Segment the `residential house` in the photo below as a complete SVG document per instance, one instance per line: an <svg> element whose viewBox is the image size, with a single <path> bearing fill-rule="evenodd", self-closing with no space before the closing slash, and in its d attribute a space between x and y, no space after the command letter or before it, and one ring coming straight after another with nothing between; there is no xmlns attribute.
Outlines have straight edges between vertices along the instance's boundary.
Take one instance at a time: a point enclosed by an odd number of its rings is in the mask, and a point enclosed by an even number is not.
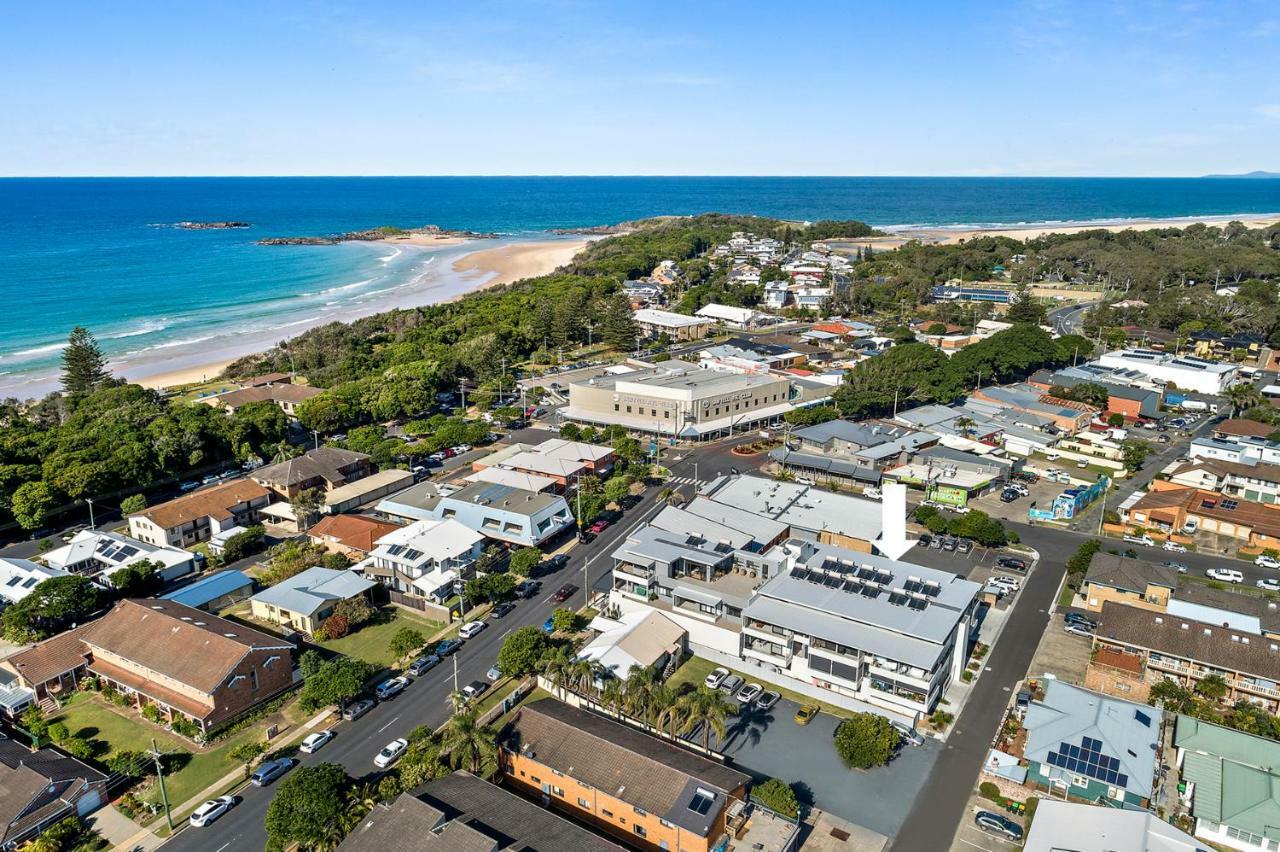
<svg viewBox="0 0 1280 852"><path fill-rule="evenodd" d="M577 659L593 661L604 676L624 680L636 669L650 669L660 676L666 667L678 664L688 652L688 632L662 613L637 611L614 618L598 614L588 626L598 634L578 652Z"/></svg>
<svg viewBox="0 0 1280 852"><path fill-rule="evenodd" d="M85 818L108 803L107 776L86 763L47 746L34 751L0 733L0 848L14 849L32 840L49 827L64 819L75 817Z"/></svg>
<svg viewBox="0 0 1280 852"><path fill-rule="evenodd" d="M1221 847L1251 852L1276 852L1280 847L1280 743L1184 715L1178 715L1173 739L1177 765L1184 783L1182 799L1195 819L1194 835Z"/></svg>
<svg viewBox="0 0 1280 852"><path fill-rule="evenodd" d="M325 445L288 460L258 468L250 474L252 480L284 500L290 500L303 490L317 490L323 497L336 489L363 478L372 473L374 469L368 455Z"/></svg>
<svg viewBox="0 0 1280 852"><path fill-rule="evenodd" d="M130 515L128 519L130 536L147 544L187 547L208 539L214 534L234 526L246 527L258 522L261 510L271 502L271 492L252 480L233 480L228 482L202 489Z"/></svg>
<svg viewBox="0 0 1280 852"><path fill-rule="evenodd" d="M1257 549L1280 548L1280 505L1254 502L1213 491L1191 488L1157 480L1151 483L1151 489L1129 505L1121 505L1119 513L1127 529L1149 529L1165 535L1179 533L1206 532L1237 540L1242 546Z"/></svg>
<svg viewBox="0 0 1280 852"><path fill-rule="evenodd" d="M377 506L378 513L409 523L420 520L454 520L490 539L525 546L536 546L574 525L575 521L568 504L561 495L528 491L501 484L476 481L456 490L438 487L436 483L425 481L380 502Z"/></svg>
<svg viewBox="0 0 1280 852"><path fill-rule="evenodd" d="M366 561L357 566L367 577L375 578L393 593L393 600L412 605L413 599L426 599L438 604L457 594L460 582L474 575L474 566L484 551L486 536L456 520L420 520L394 530L379 539Z"/></svg>
<svg viewBox="0 0 1280 852"><path fill-rule="evenodd" d="M744 800L750 776L621 723L547 698L517 707L500 734L500 764L505 784L572 818L638 849L710 852L726 839L726 821L731 804Z"/></svg>
<svg viewBox="0 0 1280 852"><path fill-rule="evenodd" d="M623 852L624 848L596 835L562 817L511 792L460 770L401 794L393 802L376 805L338 847L339 852Z"/></svg>
<svg viewBox="0 0 1280 852"><path fill-rule="evenodd" d="M712 320L732 328L753 328L761 324L768 316L757 311L747 308L710 303L700 308L695 315L703 318Z"/></svg>
<svg viewBox="0 0 1280 852"><path fill-rule="evenodd" d="M225 570L205 577L181 588L160 596L163 600L171 600L182 605L209 612L216 613L249 598L254 592L255 580L240 570Z"/></svg>
<svg viewBox="0 0 1280 852"><path fill-rule="evenodd" d="M1171 613L1161 613L1113 602L1103 604L1099 628L1095 633L1094 648L1126 656L1132 665L1125 667L1130 674L1116 676L1108 689L1143 701L1151 685L1165 679L1173 680L1192 689L1206 676L1217 675L1223 678L1229 689L1224 701L1246 700L1259 704L1274 714L1280 706L1280 640L1222 624L1200 621Z"/></svg>
<svg viewBox="0 0 1280 852"><path fill-rule="evenodd" d="M1085 609L1100 613L1104 604L1111 601L1156 611L1165 611L1174 591L1178 586L1178 573L1174 568L1120 555L1101 552L1095 554L1081 586L1080 595Z"/></svg>
<svg viewBox="0 0 1280 852"><path fill-rule="evenodd" d="M1027 760L1027 783L1047 789L1054 794L1114 807L1146 808L1151 798L1159 760L1161 711L1142 704L1111 697L1054 679L1045 679L1043 699L1030 701L1023 723L1028 733L1023 757Z"/></svg>
<svg viewBox="0 0 1280 852"><path fill-rule="evenodd" d="M646 338L656 338L665 336L674 341L685 341L702 339L715 327L716 321L708 318L691 316L652 308L643 308L633 312L633 318L636 326Z"/></svg>
<svg viewBox="0 0 1280 852"><path fill-rule="evenodd" d="M69 572L41 565L27 559L0 557L0 608L20 601L29 595L41 581L55 577L66 576Z"/></svg>
<svg viewBox="0 0 1280 852"><path fill-rule="evenodd" d="M304 633L313 635L341 602L367 596L377 584L350 570L337 570L317 566L308 569L254 595L250 600L251 612L254 617L269 622L286 626Z"/></svg>
<svg viewBox="0 0 1280 852"><path fill-rule="evenodd" d="M332 489L325 495L321 512L332 515L355 511L359 508L409 487L416 481L413 473L408 470L388 468Z"/></svg>
<svg viewBox="0 0 1280 852"><path fill-rule="evenodd" d="M291 419L296 421L298 405L322 393L322 389L285 382L286 383L269 383L242 388L200 398L200 401L233 414L244 406L255 402L268 402L276 405Z"/></svg>
<svg viewBox="0 0 1280 852"><path fill-rule="evenodd" d="M337 514L325 516L308 531L308 537L314 543L325 547L329 552L345 555L358 561L369 555L374 549L378 540L400 529L400 525L378 520L364 515Z"/></svg>
<svg viewBox="0 0 1280 852"><path fill-rule="evenodd" d="M1231 418L1211 426L1211 436L1220 440L1229 441L1245 438L1266 439L1277 430L1273 425L1253 420L1241 418Z"/></svg>
<svg viewBox="0 0 1280 852"><path fill-rule="evenodd" d="M1269 504L1280 503L1280 464L1256 462L1252 461L1236 462L1210 458L1196 458L1175 468L1169 475L1169 481L1179 485L1207 491L1219 492L1225 495L1250 501Z"/></svg>
<svg viewBox="0 0 1280 852"><path fill-rule="evenodd" d="M639 280L629 280L623 283L622 292L633 308L645 307L653 305L661 305L664 301L664 289L658 282L645 279Z"/></svg>
<svg viewBox="0 0 1280 852"><path fill-rule="evenodd" d="M184 717L208 734L293 686L293 645L275 637L167 599L121 599L104 617L41 642L0 662L1 666L18 675L22 685L34 691L38 699L67 693L88 675L128 698L137 709L153 704L167 721Z"/></svg>
<svg viewBox="0 0 1280 852"><path fill-rule="evenodd" d="M1039 801L1021 852L1062 852L1069 850L1131 850L1135 852L1213 852L1205 844L1197 843L1194 838L1147 810L1126 810L1045 798Z"/></svg>
<svg viewBox="0 0 1280 852"><path fill-rule="evenodd" d="M49 567L65 572L101 578L109 582L111 573L139 562L146 561L159 566L160 577L167 583L195 570L194 555L189 551L165 544L157 544L105 530L86 529L76 533L66 545L47 552L40 557Z"/></svg>
<svg viewBox="0 0 1280 852"><path fill-rule="evenodd" d="M1225 440L1214 437L1200 437L1192 439L1188 455L1193 459L1207 458L1240 463L1251 463L1280 464L1280 442L1271 441L1265 438L1251 437L1238 437Z"/></svg>
<svg viewBox="0 0 1280 852"><path fill-rule="evenodd" d="M1004 288L965 286L948 284L934 286L931 292L932 298L936 301L988 302L998 304L1006 304L1011 303L1014 291L1010 288Z"/></svg>

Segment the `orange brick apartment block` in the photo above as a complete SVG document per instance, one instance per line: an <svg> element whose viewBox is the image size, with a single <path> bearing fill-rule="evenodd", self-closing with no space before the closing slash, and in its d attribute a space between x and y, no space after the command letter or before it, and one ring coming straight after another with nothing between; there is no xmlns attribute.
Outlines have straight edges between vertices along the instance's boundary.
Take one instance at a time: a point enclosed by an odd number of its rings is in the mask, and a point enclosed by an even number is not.
<svg viewBox="0 0 1280 852"><path fill-rule="evenodd" d="M557 809L577 821L640 848L676 852L709 852L725 835L726 812L731 802L745 798L748 776L712 760L599 715L546 698L520 708L503 730L500 742L504 783Z"/></svg>

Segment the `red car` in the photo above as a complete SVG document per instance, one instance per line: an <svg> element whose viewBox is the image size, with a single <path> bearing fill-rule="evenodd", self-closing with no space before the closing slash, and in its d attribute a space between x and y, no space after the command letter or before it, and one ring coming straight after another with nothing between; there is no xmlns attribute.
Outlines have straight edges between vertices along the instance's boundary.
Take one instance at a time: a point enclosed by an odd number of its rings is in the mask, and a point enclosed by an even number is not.
<svg viewBox="0 0 1280 852"><path fill-rule="evenodd" d="M569 599L579 588L575 585L570 583L564 585L553 594L551 599L555 602L563 602Z"/></svg>
<svg viewBox="0 0 1280 852"><path fill-rule="evenodd" d="M607 520L601 519L593 523L589 528L589 532L593 534L598 534L605 530L611 523Z"/></svg>

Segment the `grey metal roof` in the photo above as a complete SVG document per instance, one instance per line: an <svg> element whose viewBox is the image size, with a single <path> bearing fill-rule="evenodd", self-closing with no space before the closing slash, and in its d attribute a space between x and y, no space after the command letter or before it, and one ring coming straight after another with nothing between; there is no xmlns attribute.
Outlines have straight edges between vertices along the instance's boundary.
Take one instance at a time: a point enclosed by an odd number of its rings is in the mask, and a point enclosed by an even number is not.
<svg viewBox="0 0 1280 852"><path fill-rule="evenodd" d="M718 478L705 490L705 496L718 503L731 506L800 529L813 532L840 530L868 541L876 541L882 530L882 510L880 502L839 494L800 484L775 481L756 476L728 476Z"/></svg>
<svg viewBox="0 0 1280 852"><path fill-rule="evenodd" d="M771 459L780 463L804 469L852 478L864 482L879 483L882 474L877 470L859 465L853 461L845 460L837 456L828 456L789 450L785 448L776 448L768 453Z"/></svg>
<svg viewBox="0 0 1280 852"><path fill-rule="evenodd" d="M1083 736L1100 741L1098 751L1119 761L1119 772L1126 776L1127 784L1112 783L1144 798L1150 797L1156 768L1156 747L1160 737L1160 711L1151 707L1107 696L1053 679L1045 680L1045 696L1043 700L1030 702L1025 719L1028 735L1025 756L1042 764L1042 770L1056 777L1069 777L1074 774L1085 775L1089 773L1048 765L1048 753L1061 751L1061 743L1079 747Z"/></svg>
<svg viewBox="0 0 1280 852"><path fill-rule="evenodd" d="M686 512L732 529L750 533L756 541L766 545L787 531L787 524L758 515L733 505L716 501L703 496L697 496L683 508Z"/></svg>
<svg viewBox="0 0 1280 852"><path fill-rule="evenodd" d="M253 600L276 606L290 612L312 615L328 604L356 596L374 587L377 583L349 570L335 570L317 566L309 569L255 595Z"/></svg>
<svg viewBox="0 0 1280 852"><path fill-rule="evenodd" d="M744 549L754 541L754 535L694 514L674 506L666 506L649 522L651 526L673 533L699 537L714 542L725 542L736 549Z"/></svg>

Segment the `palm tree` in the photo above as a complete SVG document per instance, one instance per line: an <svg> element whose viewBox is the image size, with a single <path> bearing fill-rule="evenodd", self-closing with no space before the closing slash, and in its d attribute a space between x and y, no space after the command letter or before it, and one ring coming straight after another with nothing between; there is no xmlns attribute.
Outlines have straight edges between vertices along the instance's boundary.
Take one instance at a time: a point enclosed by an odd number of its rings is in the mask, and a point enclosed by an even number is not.
<svg viewBox="0 0 1280 852"><path fill-rule="evenodd" d="M398 764L398 768L403 787L408 790L447 774L450 768L447 756L442 746L442 737L438 734L432 731L429 736L415 739L411 735L410 744Z"/></svg>
<svg viewBox="0 0 1280 852"><path fill-rule="evenodd" d="M590 696L595 690L595 683L600 666L595 661L588 659L573 659L568 666L566 672L566 682L571 690L581 695Z"/></svg>
<svg viewBox="0 0 1280 852"><path fill-rule="evenodd" d="M624 690L624 708L628 714L649 728L655 713L655 696L662 686L654 669L637 667L631 670L626 679Z"/></svg>
<svg viewBox="0 0 1280 852"><path fill-rule="evenodd" d="M540 661L539 666L541 673L549 679L561 693L559 697L563 699L570 680L570 671L575 662L566 649L562 646L557 648L554 652Z"/></svg>
<svg viewBox="0 0 1280 852"><path fill-rule="evenodd" d="M736 711L718 690L711 690L704 686L700 686L683 697L684 709L684 732L688 733L700 726L702 729L704 750L710 751L710 737L713 730L720 740L725 736L725 720Z"/></svg>
<svg viewBox="0 0 1280 852"><path fill-rule="evenodd" d="M658 728L668 733L673 742L677 739L678 731L684 726L686 708L683 700L675 696L674 692L670 692L670 696L672 700L658 715Z"/></svg>
<svg viewBox="0 0 1280 852"><path fill-rule="evenodd" d="M469 699L467 695L461 691L457 690L450 692L447 698L455 715L462 713L468 703Z"/></svg>
<svg viewBox="0 0 1280 852"><path fill-rule="evenodd" d="M1215 702L1221 701L1230 691L1230 686L1222 675L1210 674L1201 679L1194 687L1194 691L1200 695Z"/></svg>
<svg viewBox="0 0 1280 852"><path fill-rule="evenodd" d="M1264 398L1261 392L1256 386L1247 383L1235 384L1226 390L1226 395L1233 407L1233 413L1237 414L1262 403Z"/></svg>
<svg viewBox="0 0 1280 852"><path fill-rule="evenodd" d="M968 437L975 422L970 417L958 417L954 422L954 424L959 430L962 437Z"/></svg>
<svg viewBox="0 0 1280 852"><path fill-rule="evenodd" d="M600 702L606 710L615 715L621 715L626 701L625 682L617 677L610 677L605 681L600 694Z"/></svg>
<svg viewBox="0 0 1280 852"><path fill-rule="evenodd" d="M497 731L493 727L479 725L476 712L466 712L454 716L445 727L441 742L443 749L448 753L451 766L455 769L465 768L472 773L483 778L489 778L498 771Z"/></svg>

